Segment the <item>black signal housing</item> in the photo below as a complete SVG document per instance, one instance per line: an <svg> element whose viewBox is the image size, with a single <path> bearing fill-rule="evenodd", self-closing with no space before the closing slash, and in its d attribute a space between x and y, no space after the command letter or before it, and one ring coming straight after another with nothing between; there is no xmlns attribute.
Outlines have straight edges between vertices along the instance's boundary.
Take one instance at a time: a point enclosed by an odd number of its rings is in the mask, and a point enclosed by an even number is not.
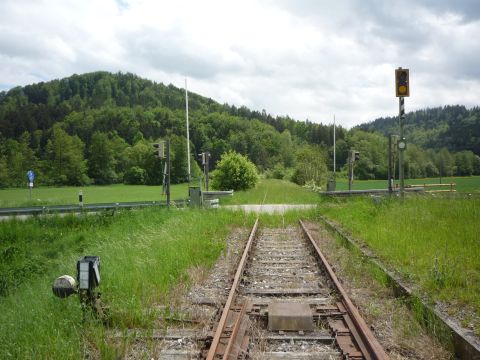
<svg viewBox="0 0 480 360"><path fill-rule="evenodd" d="M400 68L395 70L395 83L396 97L409 97L410 93L409 88L409 70Z"/></svg>

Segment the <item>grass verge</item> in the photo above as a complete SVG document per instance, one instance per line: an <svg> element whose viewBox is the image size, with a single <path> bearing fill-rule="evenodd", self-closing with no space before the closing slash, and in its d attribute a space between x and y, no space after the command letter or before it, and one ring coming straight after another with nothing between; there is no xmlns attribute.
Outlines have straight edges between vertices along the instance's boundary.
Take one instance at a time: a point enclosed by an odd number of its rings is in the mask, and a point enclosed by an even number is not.
<svg viewBox="0 0 480 360"><path fill-rule="evenodd" d="M385 199L379 205L369 198L336 199L323 203L321 210L324 215L339 222L357 238L361 239L383 259L381 260L397 270L404 278L417 287L420 292L433 302L440 301L448 305L450 315L462 314L462 321L480 336L480 229L477 224L480 213L480 199L470 198L448 198L425 196L406 197L404 202L394 199Z"/></svg>
<svg viewBox="0 0 480 360"><path fill-rule="evenodd" d="M5 288L4 295L0 297L0 352L3 358L24 359L76 359L84 357L103 358L116 358L122 351L113 343L106 341L106 328L99 322L89 318L84 322L78 298L74 296L67 299L56 299L51 292L51 285L55 277L65 274L76 275L76 261L83 255L100 255L102 282L100 287L103 302L109 307L109 324L117 329L138 328L151 329L157 315L151 307L167 296L170 289L180 282L188 282L188 269L198 266L207 268L211 266L225 247L224 240L232 226L249 226L253 224L254 216L228 211L146 209L141 211L119 212L114 214L92 215L82 217L68 216L60 218L32 218L22 222L12 221L0 223L0 250Z"/></svg>

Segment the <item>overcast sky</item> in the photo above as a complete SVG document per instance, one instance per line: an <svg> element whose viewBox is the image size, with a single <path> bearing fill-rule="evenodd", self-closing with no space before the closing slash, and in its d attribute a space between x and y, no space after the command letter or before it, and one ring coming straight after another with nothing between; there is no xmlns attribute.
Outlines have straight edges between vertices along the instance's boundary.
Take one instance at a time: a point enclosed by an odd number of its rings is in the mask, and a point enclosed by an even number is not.
<svg viewBox="0 0 480 360"><path fill-rule="evenodd" d="M289 115L298 120L331 123L335 114L338 123L348 127L383 116L394 115L398 112L398 101L394 93L394 69L399 66L410 69L411 97L406 100L406 111L449 104L480 105L480 0L426 0L422 1L346 0L325 1L317 0L212 1L60 0L0 0L0 90L7 90L12 87L100 70L130 72L155 81L182 87L187 76L190 90L224 103L247 106L255 110L264 110L274 115Z"/></svg>

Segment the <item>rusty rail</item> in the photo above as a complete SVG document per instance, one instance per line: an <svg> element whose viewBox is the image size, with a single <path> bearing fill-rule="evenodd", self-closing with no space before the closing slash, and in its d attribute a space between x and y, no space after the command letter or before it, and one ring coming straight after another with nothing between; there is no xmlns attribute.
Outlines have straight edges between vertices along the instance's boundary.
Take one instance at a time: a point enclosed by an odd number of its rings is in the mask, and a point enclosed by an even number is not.
<svg viewBox="0 0 480 360"><path fill-rule="evenodd" d="M341 285L333 270L328 263L325 257L302 221L298 220L305 234L310 241L329 276L340 296L344 306L355 329L350 329L354 335L359 346L365 353L363 354L366 359L373 359L377 360L384 359L389 359L387 354L374 336L370 329L367 325Z"/></svg>
<svg viewBox="0 0 480 360"><path fill-rule="evenodd" d="M251 232L235 275L233 283L227 300L224 308L208 353L206 359L208 360L212 360L216 358L228 359L228 351L231 347L231 343L230 341L226 344L221 344L221 338L226 326L228 316L232 305L235 298L248 257L258 226L258 218L257 218ZM243 314L242 310L234 326L235 334L238 329L240 319Z"/></svg>

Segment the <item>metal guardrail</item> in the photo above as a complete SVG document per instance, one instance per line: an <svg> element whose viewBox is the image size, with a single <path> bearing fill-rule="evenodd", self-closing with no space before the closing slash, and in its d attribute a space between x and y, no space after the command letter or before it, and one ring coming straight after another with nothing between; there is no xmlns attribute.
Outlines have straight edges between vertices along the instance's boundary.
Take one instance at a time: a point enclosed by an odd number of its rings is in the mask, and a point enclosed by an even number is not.
<svg viewBox="0 0 480 360"><path fill-rule="evenodd" d="M426 192L431 193L452 192L452 193L457 191L455 189L456 183L447 183L433 184L426 183L422 184L416 184L408 185L408 188L423 188ZM441 189L425 190L428 188L438 188L436 187L441 187L446 188L444 187L449 187L449 189Z"/></svg>
<svg viewBox="0 0 480 360"><path fill-rule="evenodd" d="M203 198L204 197L209 198L218 197L229 196L233 196L234 191L232 190L228 190L230 191L202 191Z"/></svg>
<svg viewBox="0 0 480 360"><path fill-rule="evenodd" d="M329 191L321 192L319 193L323 195L342 196L358 195L379 194L388 194L390 190L386 189L369 189L367 190L355 190L333 191ZM421 192L425 191L423 187L414 187L410 188L405 188L405 192ZM399 189L393 189L392 193L399 193Z"/></svg>
<svg viewBox="0 0 480 360"><path fill-rule="evenodd" d="M64 213L87 212L93 212L105 210L126 209L148 207L156 206L163 207L167 206L167 201L142 201L140 202L124 202L108 203L86 204L82 206L78 205L59 205L43 206L21 207L0 208L0 216L36 215L47 214ZM189 201L185 199L179 199L181 200L172 201L171 204L177 206L185 206Z"/></svg>

